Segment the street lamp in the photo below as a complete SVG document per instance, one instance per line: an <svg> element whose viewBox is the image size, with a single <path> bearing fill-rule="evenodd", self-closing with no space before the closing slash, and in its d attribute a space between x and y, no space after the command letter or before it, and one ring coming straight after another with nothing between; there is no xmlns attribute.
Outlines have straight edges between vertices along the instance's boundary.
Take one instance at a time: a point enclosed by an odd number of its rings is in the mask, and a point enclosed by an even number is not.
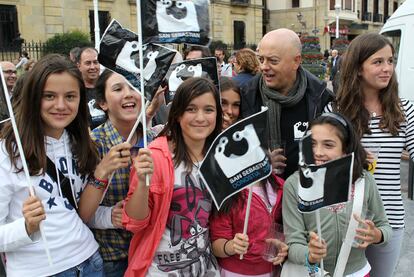
<svg viewBox="0 0 414 277"><path fill-rule="evenodd" d="M339 16L341 9L341 5L340 3L336 3L334 7L335 7L336 21L336 38L339 38Z"/></svg>

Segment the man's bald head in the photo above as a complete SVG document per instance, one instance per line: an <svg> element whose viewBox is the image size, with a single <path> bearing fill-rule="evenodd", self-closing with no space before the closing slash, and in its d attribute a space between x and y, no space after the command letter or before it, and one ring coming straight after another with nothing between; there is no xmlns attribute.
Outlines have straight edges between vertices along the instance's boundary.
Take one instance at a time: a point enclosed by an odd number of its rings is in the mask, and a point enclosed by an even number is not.
<svg viewBox="0 0 414 277"><path fill-rule="evenodd" d="M297 34L293 31L285 28L283 28L279 29L273 30L265 34L260 42L260 44L264 43L277 44L285 47L282 47L287 50L291 50L291 53L294 55L301 54L302 48L301 42Z"/></svg>
<svg viewBox="0 0 414 277"><path fill-rule="evenodd" d="M258 51L259 53L260 66L265 83L268 87L278 91L283 94L287 93L294 84L296 80L297 71L301 62L301 48L302 48L300 40L296 33L288 29L280 29L274 30L266 34L259 43Z"/></svg>

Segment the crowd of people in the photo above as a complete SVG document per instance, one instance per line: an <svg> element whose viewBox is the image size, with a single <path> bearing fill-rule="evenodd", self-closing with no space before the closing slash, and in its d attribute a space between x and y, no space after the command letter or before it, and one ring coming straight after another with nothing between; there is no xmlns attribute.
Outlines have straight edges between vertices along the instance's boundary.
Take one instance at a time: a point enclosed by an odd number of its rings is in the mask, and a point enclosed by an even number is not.
<svg viewBox="0 0 414 277"><path fill-rule="evenodd" d="M334 72L337 76L334 93L327 88L327 84L302 67L302 46L297 33L287 29L276 29L264 35L255 50L243 49L236 52L230 63L225 63L225 50L214 50L220 76L220 92L211 80L201 77L188 78L179 86L171 103L165 109L164 96L168 87L160 87L143 113L147 120L147 126L141 125L131 134L141 110L143 100L122 75L106 69L101 72L96 49L89 47L72 49L69 57L51 53L35 63L32 69L17 79L15 64L5 61L1 62L6 87L12 100L16 123L27 163L28 177L11 123L7 121L1 125L0 148L0 251L7 276L189 276L260 277L283 276L285 261L301 266L313 277L324 263L324 269L333 276L339 260L347 225L352 216L348 213L359 198L363 209L374 215L370 218L355 217L359 224L355 236L358 241L346 256L343 276L364 277L391 277L398 261L404 232L404 216L399 171L401 154L405 149L414 160L414 105L398 96L398 85L394 70L394 47L388 40L379 34L370 33L357 36L340 59L332 50ZM262 106L268 107L268 154L273 170L269 177L252 185L253 196L249 205L247 187L233 196L217 211L198 170L209 148L220 133L240 120L260 111ZM354 152L352 186L349 201L320 208L321 233L317 232L316 213L300 213L298 209L299 161L299 141L309 132L312 137L313 158L318 166ZM185 60L212 56L207 47L191 46L183 54ZM284 239L267 239L267 232L274 225L283 226ZM277 251L270 260L262 257L268 243ZM247 232L243 227L248 204L251 210ZM381 146L376 156L369 149L373 144ZM366 171L375 160L375 172ZM50 252L52 263L47 260L46 247ZM143 148L145 139L150 144Z"/></svg>

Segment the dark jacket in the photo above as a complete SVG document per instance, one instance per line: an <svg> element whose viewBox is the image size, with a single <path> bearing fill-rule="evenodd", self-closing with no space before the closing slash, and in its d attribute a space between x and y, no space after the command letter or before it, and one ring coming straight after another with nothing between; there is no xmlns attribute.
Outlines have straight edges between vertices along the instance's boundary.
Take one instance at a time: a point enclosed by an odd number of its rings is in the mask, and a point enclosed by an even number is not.
<svg viewBox="0 0 414 277"><path fill-rule="evenodd" d="M320 80L304 68L305 74L307 81L307 87L305 93L307 109L308 114L307 115L309 122L322 113L325 106L334 99L334 94L326 87L326 83ZM260 74L258 74L242 90L241 95L241 116L244 118L258 112L263 104L262 98L260 94L259 87ZM287 166L283 176L285 179L297 169L298 157L298 142L291 142L287 141L286 144L292 150L287 152ZM268 123L272 125L272 122Z"/></svg>
<svg viewBox="0 0 414 277"><path fill-rule="evenodd" d="M324 107L330 102L334 99L334 94L326 87L326 83L320 80L315 76L305 69L303 67L307 80L307 86L305 94L306 100L308 107L308 119L311 120L317 116L322 113ZM261 106L263 105L262 98L259 91L259 82L261 74L257 74L245 87L241 93L241 101L242 105L241 109L242 117L244 118L253 114L259 111Z"/></svg>

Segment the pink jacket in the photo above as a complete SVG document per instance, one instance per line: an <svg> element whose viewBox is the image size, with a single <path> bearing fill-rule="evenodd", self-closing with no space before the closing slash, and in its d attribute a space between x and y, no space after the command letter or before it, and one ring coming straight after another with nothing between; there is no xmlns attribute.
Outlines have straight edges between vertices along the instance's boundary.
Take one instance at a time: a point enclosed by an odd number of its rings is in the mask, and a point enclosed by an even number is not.
<svg viewBox="0 0 414 277"><path fill-rule="evenodd" d="M174 185L174 167L170 151L169 150L166 137L159 137L148 146L152 153L152 157L154 165L154 172L151 179L148 202L149 200L150 213L144 220L136 220L128 216L124 207L122 221L125 228L134 234L130 243L128 267L124 276L142 277L146 275L148 269L151 264L154 255L165 229L171 202ZM128 202L134 191L137 186L146 184L138 184L138 179L134 167L131 168L129 192L125 201Z"/></svg>
<svg viewBox="0 0 414 277"><path fill-rule="evenodd" d="M270 226L270 222L274 221L282 225L282 200L284 180L274 175L272 176L279 185L277 193L277 203L273 208L270 214L265 204L259 196L253 193L248 227L247 234L249 238L249 247L247 252L244 256L243 260L240 260L238 254L227 258L217 258L221 267L232 272L247 275L256 275L268 273L272 271L272 264L263 259L262 255L265 245L264 239ZM227 214L223 213L215 216L211 216L210 221L210 228L211 242L220 238L224 238L229 240L233 239L236 233L243 233L244 221L246 210L246 206L248 195L248 188L240 192L244 194L244 199L240 199L235 203Z"/></svg>

